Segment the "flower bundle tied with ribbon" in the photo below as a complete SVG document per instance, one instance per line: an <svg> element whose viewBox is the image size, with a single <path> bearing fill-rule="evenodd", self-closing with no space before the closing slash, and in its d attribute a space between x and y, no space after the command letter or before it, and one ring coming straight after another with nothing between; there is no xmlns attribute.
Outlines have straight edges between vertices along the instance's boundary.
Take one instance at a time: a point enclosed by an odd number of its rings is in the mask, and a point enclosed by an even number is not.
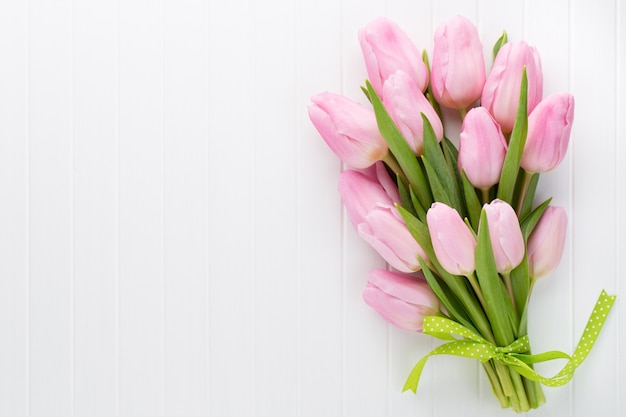
<svg viewBox="0 0 626 417"><path fill-rule="evenodd" d="M457 355L481 361L500 405L521 412L536 408L546 401L540 385L559 386L567 383L592 348L616 297L602 292L573 356L557 351L532 354L527 334L527 308L535 282L557 268L565 242L567 218L564 208L550 205L551 199L535 204L534 199L540 174L556 168L566 155L573 120L574 98L567 93L544 96L541 63L537 50L522 41L509 43L505 32L493 48L494 63L487 76L480 39L474 24L459 15L436 29L431 64L425 51L422 55L408 37L393 21L379 17L360 31L359 38L369 76L363 91L372 107L362 105L338 94L324 93L313 96L308 116L331 149L351 168L340 173L339 192L355 230L389 263L391 270L373 270L362 296L387 321L406 330L419 331L447 341L417 363L403 389L416 391L426 360L434 355ZM442 107L458 112L463 123L456 144L445 135ZM564 368L550 379L535 372L533 364L555 359L567 359Z"/></svg>

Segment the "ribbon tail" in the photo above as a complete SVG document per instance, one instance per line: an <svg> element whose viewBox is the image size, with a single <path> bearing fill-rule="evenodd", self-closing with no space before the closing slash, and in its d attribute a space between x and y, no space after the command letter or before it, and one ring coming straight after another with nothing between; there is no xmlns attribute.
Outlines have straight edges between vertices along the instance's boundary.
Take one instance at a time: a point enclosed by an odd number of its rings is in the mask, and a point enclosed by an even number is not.
<svg viewBox="0 0 626 417"><path fill-rule="evenodd" d="M422 371L427 361L431 356L440 355L449 355L465 357L479 360L482 362L486 361L493 357L493 350L486 345L481 344L471 341L460 341L456 341L447 343L440 346L431 351L428 355L424 356L415 366L408 377L403 388L402 392L410 390L415 393L418 386Z"/></svg>
<svg viewBox="0 0 626 417"><path fill-rule="evenodd" d="M616 298L615 296L610 296L603 290L588 321L584 332L575 350L574 354L570 357L562 352L556 351L552 351L536 355L511 354L500 359L503 363L513 367L516 371L529 379L551 387L556 387L564 385L572 379L575 370L585 360L596 341ZM563 368L554 377L550 378L544 377L531 368L528 364L536 363L559 358L569 359Z"/></svg>
<svg viewBox="0 0 626 417"><path fill-rule="evenodd" d="M432 354L432 353L423 357L415 366L410 373L408 377L402 390L404 392L410 390L414 393L416 393L422 371L428 359Z"/></svg>

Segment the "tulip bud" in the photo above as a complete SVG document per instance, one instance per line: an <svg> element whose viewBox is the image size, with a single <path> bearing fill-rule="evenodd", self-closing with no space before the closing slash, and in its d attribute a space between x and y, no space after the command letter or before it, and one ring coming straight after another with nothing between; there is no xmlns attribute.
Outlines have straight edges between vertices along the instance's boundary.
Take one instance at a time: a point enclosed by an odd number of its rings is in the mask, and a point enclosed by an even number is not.
<svg viewBox="0 0 626 417"><path fill-rule="evenodd" d="M469 111L464 119L460 135L458 161L459 171L464 171L471 184L480 189L487 189L499 182L507 149L507 144L500 127L484 107L477 107Z"/></svg>
<svg viewBox="0 0 626 417"><path fill-rule="evenodd" d="M560 261L564 248L567 225L567 216L565 211L562 207L554 206L548 206L528 239L528 246L527 250L529 265L530 276L534 279L538 279L547 275L556 269Z"/></svg>
<svg viewBox="0 0 626 417"><path fill-rule="evenodd" d="M428 70L421 58L421 54L403 30L395 23L387 18L379 17L359 31L359 39L367 70L368 77L375 91L380 95L385 81L392 74L398 70L402 70L415 80L421 91L425 90L428 84Z"/></svg>
<svg viewBox="0 0 626 417"><path fill-rule="evenodd" d="M395 175L392 179L384 163L379 161L370 167L358 171L362 173L369 179L380 184L391 199L395 203L401 202L397 185L397 181Z"/></svg>
<svg viewBox="0 0 626 417"><path fill-rule="evenodd" d="M518 219L514 210L509 204L501 200L496 199L483 207L485 211L488 224L490 238L497 271L500 273L508 273L520 264L523 260L525 249L525 244Z"/></svg>
<svg viewBox="0 0 626 417"><path fill-rule="evenodd" d="M529 114L542 99L543 85L543 79L540 58L536 49L521 41L512 43L508 43L502 46L496 58L491 71L485 83L482 94L481 105L487 108L502 128L503 132L508 133L512 131L518 109L523 68L525 65L528 83L527 98L527 110Z"/></svg>
<svg viewBox="0 0 626 417"><path fill-rule="evenodd" d="M486 77L482 45L480 41L476 27L467 18L460 16L456 16L449 21L439 26L435 32L431 76L431 83L433 95L437 102L447 107L458 109L466 109L474 102L480 98Z"/></svg>
<svg viewBox="0 0 626 417"><path fill-rule="evenodd" d="M366 303L375 310L388 322L404 330L421 332L424 317L434 315L439 312L439 301L429 287L424 279L383 270L373 270L370 274L370 278L363 292L363 298Z"/></svg>
<svg viewBox="0 0 626 417"><path fill-rule="evenodd" d="M390 208L394 207L394 202L379 182L368 177L364 174L356 171L346 170L341 173L338 182L338 189L343 203L347 210L349 218L356 230L360 223L364 223L367 214L376 207L385 207Z"/></svg>
<svg viewBox="0 0 626 417"><path fill-rule="evenodd" d="M566 93L552 95L540 102L530 115L528 121L528 132L525 146L520 163L521 167L530 172L544 173L551 170L560 164L567 151L574 114L574 99L572 95Z"/></svg>
<svg viewBox="0 0 626 417"><path fill-rule="evenodd" d="M388 78L383 87L383 101L387 110L415 155L423 155L423 149L424 125L421 113L423 113L429 121L433 128L437 140L440 141L443 137L443 125L436 112L417 84L409 75L402 71L397 71Z"/></svg>
<svg viewBox="0 0 626 417"><path fill-rule="evenodd" d="M471 231L461 218L458 212L454 209L442 203L434 203L427 213L427 222L434 251L437 258L442 267L451 274L469 276L475 269L475 261L476 239Z"/></svg>
<svg viewBox="0 0 626 417"><path fill-rule="evenodd" d="M366 168L384 157L389 149L379 131L373 110L364 107L340 95L329 93L322 93L312 97L313 105L309 106L309 117L320 134L327 144L336 155L353 168Z"/></svg>
<svg viewBox="0 0 626 417"><path fill-rule="evenodd" d="M408 230L403 220L399 219L395 210L389 207L376 207L367 213L364 222L358 225L358 232L360 237L371 245L383 258L386 262L399 271L408 273L416 271L420 269L420 264L418 260L418 256L427 262L428 260L425 253Z"/></svg>

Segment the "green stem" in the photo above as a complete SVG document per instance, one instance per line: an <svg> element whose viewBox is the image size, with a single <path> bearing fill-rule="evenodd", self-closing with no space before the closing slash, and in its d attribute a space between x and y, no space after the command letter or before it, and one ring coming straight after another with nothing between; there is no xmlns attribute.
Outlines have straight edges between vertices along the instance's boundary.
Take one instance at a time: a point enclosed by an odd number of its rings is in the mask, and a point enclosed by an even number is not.
<svg viewBox="0 0 626 417"><path fill-rule="evenodd" d="M461 108L460 110L459 108L460 118L461 116L461 121L463 121L468 111L469 110L465 108Z"/></svg>
<svg viewBox="0 0 626 417"><path fill-rule="evenodd" d="M491 385L493 393L498 399L502 408L508 408L510 405L509 401L506 395L504 395L500 381L498 378L498 376L494 370L491 362L484 362L483 366L486 372Z"/></svg>
<svg viewBox="0 0 626 417"><path fill-rule="evenodd" d="M510 373L511 379L515 388L516 393L519 403L520 411L529 411L530 407L526 393L526 390L521 376L514 369L509 369Z"/></svg>
<svg viewBox="0 0 626 417"><path fill-rule="evenodd" d="M481 196L481 200L483 204L488 204L490 201L489 188L480 188Z"/></svg>
<svg viewBox="0 0 626 417"><path fill-rule="evenodd" d="M467 277L471 284L480 302L485 313L487 312L486 303L483 294L476 277L475 272L473 272L469 275L467 275Z"/></svg>
<svg viewBox="0 0 626 417"><path fill-rule="evenodd" d="M540 406L538 394L538 389L541 390L541 388L539 384L533 381L523 377L523 381L528 398L529 404L531 409L535 409Z"/></svg>
<svg viewBox="0 0 626 417"><path fill-rule="evenodd" d="M518 403L513 385L511 379L510 375L509 370L506 366L500 363L495 362L495 369L498 375L504 394L510 399L513 404Z"/></svg>
<svg viewBox="0 0 626 417"><path fill-rule="evenodd" d="M546 398L540 383L536 382L533 382L535 389L534 391L537 398L537 407L542 405L546 403Z"/></svg>
<svg viewBox="0 0 626 417"><path fill-rule="evenodd" d="M387 152L381 159L395 174L401 178L404 184L408 187L409 183L407 178L404 172L401 168L396 159L391 152Z"/></svg>
<svg viewBox="0 0 626 417"><path fill-rule="evenodd" d="M505 285L506 287L512 302L514 310L517 311L516 303L513 289L511 279L510 273L511 272L503 273L503 274Z"/></svg>
<svg viewBox="0 0 626 417"><path fill-rule="evenodd" d="M524 206L524 202L526 198L528 191L530 182L533 174L526 171L527 170L523 170L521 187L516 206L516 212L519 216Z"/></svg>

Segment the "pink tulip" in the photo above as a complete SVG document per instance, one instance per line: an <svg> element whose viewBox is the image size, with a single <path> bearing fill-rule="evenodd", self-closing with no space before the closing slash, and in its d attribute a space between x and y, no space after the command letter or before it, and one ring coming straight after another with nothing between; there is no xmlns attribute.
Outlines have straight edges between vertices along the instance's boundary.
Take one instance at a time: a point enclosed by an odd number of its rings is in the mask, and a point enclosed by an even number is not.
<svg viewBox="0 0 626 417"><path fill-rule="evenodd" d="M549 206L545 211L528 239L528 247L527 251L530 271L530 275L533 279L537 279L546 276L556 269L560 261L564 248L567 225L567 215L565 211L562 207L554 206Z"/></svg>
<svg viewBox="0 0 626 417"><path fill-rule="evenodd" d="M394 208L378 206L369 211L365 217L364 222L358 225L358 232L360 237L371 245L383 258L386 262L399 271L408 273L416 271L420 269L420 264L418 260L418 256L428 263L428 259L423 250L408 230L403 220L398 217Z"/></svg>
<svg viewBox="0 0 626 417"><path fill-rule="evenodd" d="M372 179L360 172L349 170L345 170L340 175L338 185L339 193L348 213L348 216L356 230L358 225L365 222L365 218L368 213L376 207L390 208L394 207L394 202L387 193L381 184L377 181Z"/></svg>
<svg viewBox="0 0 626 417"><path fill-rule="evenodd" d="M380 184L393 202L401 202L400 198L396 178L392 178L388 172L383 162L379 161L372 166L360 171L369 179Z"/></svg>
<svg viewBox="0 0 626 417"><path fill-rule="evenodd" d="M461 218L458 212L454 209L442 203L435 202L427 212L427 223L436 257L443 268L451 274L469 276L475 269L475 258L476 240L471 231Z"/></svg>
<svg viewBox="0 0 626 417"><path fill-rule="evenodd" d="M574 99L572 95L565 93L552 95L541 101L529 116L527 139L520 164L526 171L543 173L551 170L560 164L567 151L574 114Z"/></svg>
<svg viewBox="0 0 626 417"><path fill-rule="evenodd" d="M432 126L438 141L443 138L443 125L436 112L415 81L406 73L400 70L390 76L384 84L382 96L386 108L415 155L423 155L424 122L421 113L426 116Z"/></svg>
<svg viewBox="0 0 626 417"><path fill-rule="evenodd" d="M466 109L474 102L480 98L486 77L482 45L480 41L476 27L467 18L460 16L456 16L449 21L440 25L435 32L431 76L431 82L433 94L437 102L447 107L458 109Z"/></svg>
<svg viewBox="0 0 626 417"><path fill-rule="evenodd" d="M491 71L485 83L482 94L481 105L487 108L506 134L512 131L518 109L523 68L525 66L528 80L527 101L527 110L529 114L541 100L543 89L543 79L540 58L537 50L522 41L507 43L501 48L496 58Z"/></svg>
<svg viewBox="0 0 626 417"><path fill-rule="evenodd" d="M419 51L406 34L397 24L387 18L379 17L359 31L359 39L367 70L368 77L375 91L380 95L385 81L392 74L399 70L406 72L417 84L422 91L426 89L428 82L428 70L422 59Z"/></svg>
<svg viewBox="0 0 626 417"><path fill-rule="evenodd" d="M507 144L500 127L484 107L477 107L469 111L464 119L460 135L458 162L459 170L465 172L471 184L480 189L487 189L499 182L507 148Z"/></svg>
<svg viewBox="0 0 626 417"><path fill-rule="evenodd" d="M436 315L439 311L439 301L429 287L424 279L382 270L372 270L366 287L363 292L363 298L366 303L375 310L388 322L404 330L421 332L424 316Z"/></svg>
<svg viewBox="0 0 626 417"><path fill-rule="evenodd" d="M337 156L353 168L366 168L384 157L389 149L379 131L373 110L364 107L340 95L329 93L322 93L312 97L313 105L309 106L309 117L324 140Z"/></svg>
<svg viewBox="0 0 626 417"><path fill-rule="evenodd" d="M484 206L488 223L489 233L497 270L500 273L508 273L520 264L523 259L525 250L525 245L518 219L514 210L509 204L501 200L496 199Z"/></svg>

